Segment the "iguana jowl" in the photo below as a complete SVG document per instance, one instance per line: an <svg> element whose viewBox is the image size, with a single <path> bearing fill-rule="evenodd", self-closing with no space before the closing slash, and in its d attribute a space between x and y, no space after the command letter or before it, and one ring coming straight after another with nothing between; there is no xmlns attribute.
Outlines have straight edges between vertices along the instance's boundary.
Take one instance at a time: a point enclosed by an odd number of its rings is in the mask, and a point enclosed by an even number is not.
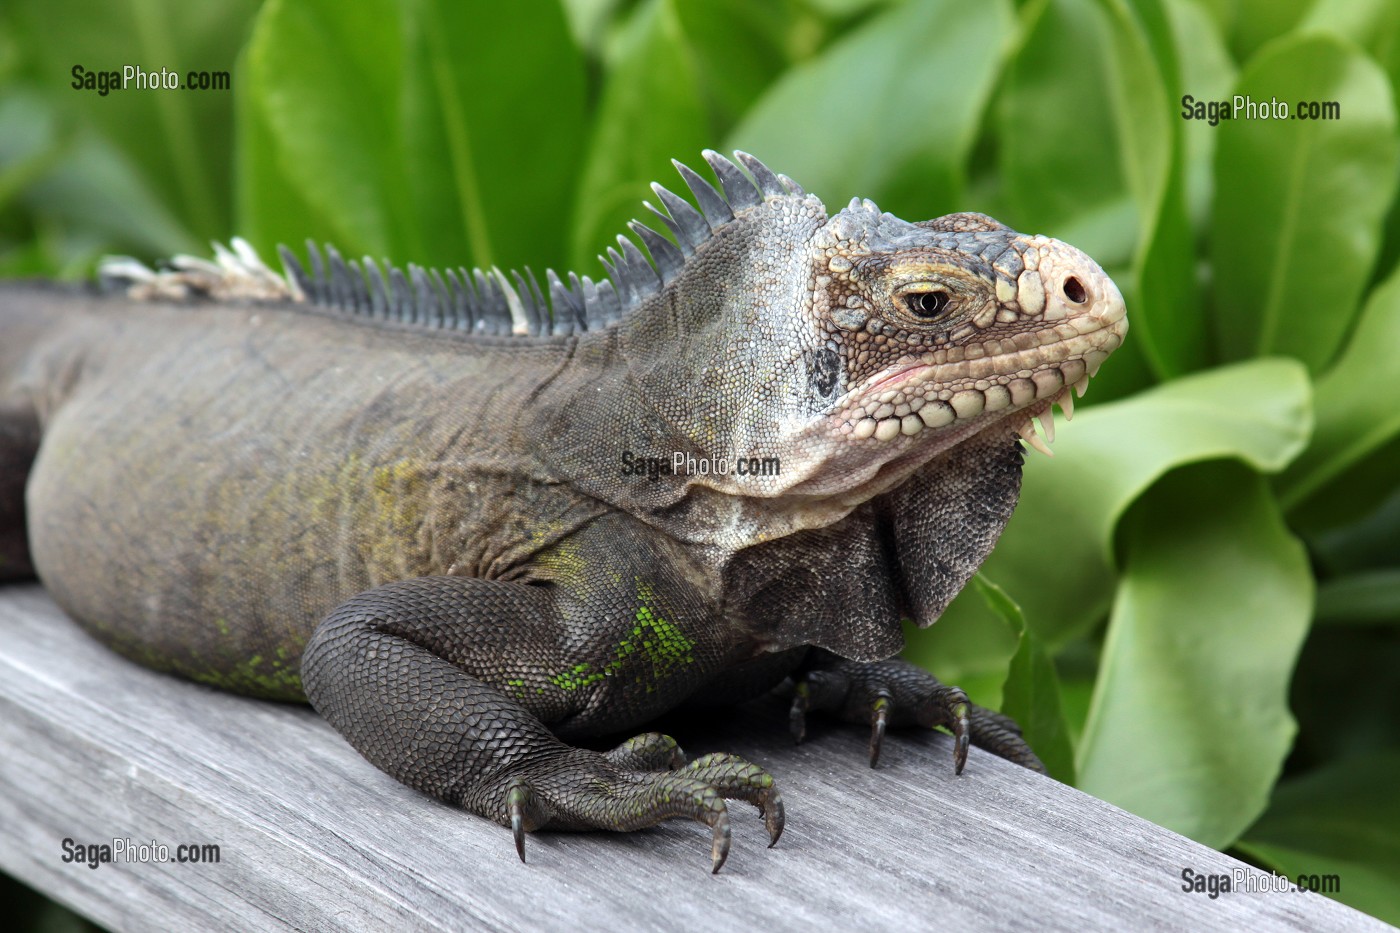
<svg viewBox="0 0 1400 933"><path fill-rule="evenodd" d="M901 617L929 626L987 556L1017 500L1023 440L1042 448L1033 425L1083 386L1127 331L1122 296L1093 260L1069 246L968 213L908 224L859 199L829 218L819 200L742 152L738 165L707 151L723 193L679 165L700 209L654 185L671 239L634 224L652 260L624 237L606 261L610 280L505 278L498 273L401 271L312 251L309 273L288 253L284 280L240 244L216 264L184 259L160 274L128 262L106 267L124 295L11 283L0 291L0 551L10 577L34 569L61 605L100 639L142 663L252 695L309 700L367 759L411 786L512 827L523 859L523 832L542 827L630 830L685 816L712 827L715 871L730 845L726 798L757 804L774 842L784 825L781 799L768 773L730 754L686 762L671 738L648 732L605 754L576 748L567 739L634 729L676 705L751 697L793 677L795 733L812 709L871 724L873 762L887 723L950 727L959 771L970 741L1037 767L1013 723L893 656L902 647ZM26 473L28 544L21 520Z"/></svg>

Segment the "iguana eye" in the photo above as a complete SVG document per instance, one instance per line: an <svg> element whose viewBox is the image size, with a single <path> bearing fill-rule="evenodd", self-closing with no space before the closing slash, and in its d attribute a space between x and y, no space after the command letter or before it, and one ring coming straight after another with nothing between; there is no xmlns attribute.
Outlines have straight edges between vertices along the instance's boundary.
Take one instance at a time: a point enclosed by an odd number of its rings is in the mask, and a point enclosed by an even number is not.
<svg viewBox="0 0 1400 933"><path fill-rule="evenodd" d="M911 313L922 319L932 320L945 315L952 305L952 298L946 291L938 290L907 293L904 298Z"/></svg>

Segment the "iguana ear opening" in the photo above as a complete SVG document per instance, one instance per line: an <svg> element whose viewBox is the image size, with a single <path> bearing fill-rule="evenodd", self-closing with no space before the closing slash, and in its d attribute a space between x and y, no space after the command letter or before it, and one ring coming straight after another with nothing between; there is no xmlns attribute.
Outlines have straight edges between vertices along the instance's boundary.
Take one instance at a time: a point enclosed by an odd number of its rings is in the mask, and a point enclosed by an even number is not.
<svg viewBox="0 0 1400 933"><path fill-rule="evenodd" d="M898 583L904 610L920 628L931 625L974 574L991 551L1011 515L1019 496L1023 449L1002 423L998 424L939 455L898 488L876 499L892 538Z"/></svg>

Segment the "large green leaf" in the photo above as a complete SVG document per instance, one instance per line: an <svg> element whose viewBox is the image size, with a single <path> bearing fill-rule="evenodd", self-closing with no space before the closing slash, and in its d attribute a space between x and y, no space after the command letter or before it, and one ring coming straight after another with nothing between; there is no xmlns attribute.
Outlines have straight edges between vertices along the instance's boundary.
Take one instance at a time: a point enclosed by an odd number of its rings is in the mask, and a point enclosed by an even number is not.
<svg viewBox="0 0 1400 933"><path fill-rule="evenodd" d="M1367 756L1348 758L1310 774L1280 784L1268 810L1237 845L1241 850L1297 880L1300 875L1337 875L1341 888L1330 896L1392 924L1400 924L1400 796L1396 792L1396 779L1400 772L1400 751L1379 750Z"/></svg>
<svg viewBox="0 0 1400 933"><path fill-rule="evenodd" d="M732 147L748 150L837 206L854 196L880 198L885 208L903 216L926 217L956 209L982 112L1012 33L1012 18L1007 0L972 4L943 0L902 4L872 18L809 62L790 70L760 99L731 136Z"/></svg>
<svg viewBox="0 0 1400 933"><path fill-rule="evenodd" d="M1128 187L1137 203L1140 225L1131 297L1138 340L1144 356L1159 377L1173 376L1200 367L1207 357L1206 325L1195 286L1193 242L1186 210L1186 195L1179 124L1168 90L1174 95L1177 72L1169 22L1158 4L1145 0L1138 4L1142 15L1135 15L1123 0L1102 0L1108 21L1112 99L1119 132L1121 156Z"/></svg>
<svg viewBox="0 0 1400 933"><path fill-rule="evenodd" d="M1236 93L1265 104L1276 99L1297 114L1299 101L1340 102L1341 119L1236 119L1221 124L1216 159L1215 222L1212 237L1218 332L1223 355L1231 359L1282 353L1298 356L1316 373L1329 363L1346 335L1379 248L1383 215L1395 190L1400 143L1389 83L1379 68L1356 47L1332 35L1312 34L1280 40L1261 52L1242 75Z"/></svg>
<svg viewBox="0 0 1400 933"><path fill-rule="evenodd" d="M1175 467L1203 460L1235 457L1266 473L1282 469L1303 446L1310 432L1309 383L1302 367L1291 360L1260 360L1185 377L1119 402L1090 408L1059 432L1053 461L1032 453L1028 458L1020 503L985 569L1025 611L1030 627L1053 647L1081 633L1103 616L1113 591L1112 539L1119 517L1150 484Z"/></svg>
<svg viewBox="0 0 1400 933"><path fill-rule="evenodd" d="M1023 613L1001 588L979 573L973 580L973 585L982 595L992 611L999 615L1018 639L1018 647L1011 660L1002 693L1001 710L1018 722L1026 741L1038 755L1050 775L1067 784L1075 784L1074 752L1063 710L1059 681L1054 662L1036 637L1026 626Z"/></svg>
<svg viewBox="0 0 1400 933"><path fill-rule="evenodd" d="M558 4L547 0L486 5L421 0L402 6L381 0L347 6L327 0L270 0L259 16L249 52L250 90L262 111L282 171L312 207L332 225L344 250L434 264L481 263L563 265L568 220L561 208L575 188L583 125L583 66Z"/></svg>
<svg viewBox="0 0 1400 933"><path fill-rule="evenodd" d="M163 68L176 73L182 85L188 71L230 71L257 2L246 0L217 4L192 4L161 0L95 5L78 0L14 0L5 11L18 35L24 70L64 112L65 121L93 142L93 151L115 150L125 172L133 172L140 188L157 198L161 212L195 233L195 242L229 235L229 182L233 148L232 119L233 94L228 90L137 89L136 85L106 93L71 89L73 67L80 64L86 72L122 71L128 65L159 75Z"/></svg>
<svg viewBox="0 0 1400 933"><path fill-rule="evenodd" d="M1159 483L1134 510L1125 530L1125 564L1101 658L1098 682L1078 756L1081 789L1216 848L1232 843L1265 808L1296 729L1288 707L1288 682L1310 621L1313 587L1305 551L1287 530L1263 480L1237 463L1214 463L1179 471Z"/></svg>
<svg viewBox="0 0 1400 933"><path fill-rule="evenodd" d="M1024 39L1008 62L995 107L999 167L1008 207L1006 220L1021 230L1062 234L1064 223L1124 201L1127 195L1109 89L1107 24L1102 9L1091 0L1049 0L1025 6ZM1082 248L1091 249L1094 244L1075 241Z"/></svg>
<svg viewBox="0 0 1400 933"><path fill-rule="evenodd" d="M656 179L672 189L680 183L669 161L674 158L699 166L701 150L716 142L707 132L707 119L694 62L672 0L650 0L636 10L615 43L608 62L608 75L594 124L586 166L577 194L572 251L574 268L591 270L597 267L596 257L622 233L629 218L641 218L655 229L661 225L647 218L641 203L644 197L654 201L647 184Z"/></svg>
<svg viewBox="0 0 1400 933"><path fill-rule="evenodd" d="M1291 507L1302 502L1400 434L1400 353L1400 270L1395 271L1387 281L1375 289L1366 304L1355 331L1335 365L1317 381L1315 393L1316 426L1312 443L1277 481L1285 505Z"/></svg>

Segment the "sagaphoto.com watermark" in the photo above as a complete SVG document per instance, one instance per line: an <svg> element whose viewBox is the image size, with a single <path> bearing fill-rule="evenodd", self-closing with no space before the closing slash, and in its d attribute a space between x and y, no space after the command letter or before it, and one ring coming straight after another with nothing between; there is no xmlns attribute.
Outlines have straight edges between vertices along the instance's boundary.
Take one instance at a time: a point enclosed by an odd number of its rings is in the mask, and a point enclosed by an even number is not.
<svg viewBox="0 0 1400 933"><path fill-rule="evenodd" d="M71 88L82 91L92 91L103 97L114 91L136 90L141 91L179 90L192 91L228 91L231 87L231 74L227 71L188 70L183 72L170 68L147 69L134 65L124 65L118 70L90 70L81 64L74 64L71 70Z"/></svg>
<svg viewBox="0 0 1400 933"><path fill-rule="evenodd" d="M172 846L152 840L148 842L136 841L129 838L116 838L100 842L80 842L71 837L65 837L61 842L61 861L66 864L79 864L94 870L102 865L115 863L138 864L174 863L179 864L208 864L221 862L221 847L213 843L182 843Z"/></svg>
<svg viewBox="0 0 1400 933"><path fill-rule="evenodd" d="M1230 100L1201 100L1188 93L1181 98L1181 116L1183 120L1203 121L1214 127L1222 121L1243 120L1251 121L1268 120L1300 120L1331 121L1341 119L1341 104L1337 101L1318 101L1302 100L1290 103L1272 96L1268 101L1254 99L1247 95L1234 95Z"/></svg>

